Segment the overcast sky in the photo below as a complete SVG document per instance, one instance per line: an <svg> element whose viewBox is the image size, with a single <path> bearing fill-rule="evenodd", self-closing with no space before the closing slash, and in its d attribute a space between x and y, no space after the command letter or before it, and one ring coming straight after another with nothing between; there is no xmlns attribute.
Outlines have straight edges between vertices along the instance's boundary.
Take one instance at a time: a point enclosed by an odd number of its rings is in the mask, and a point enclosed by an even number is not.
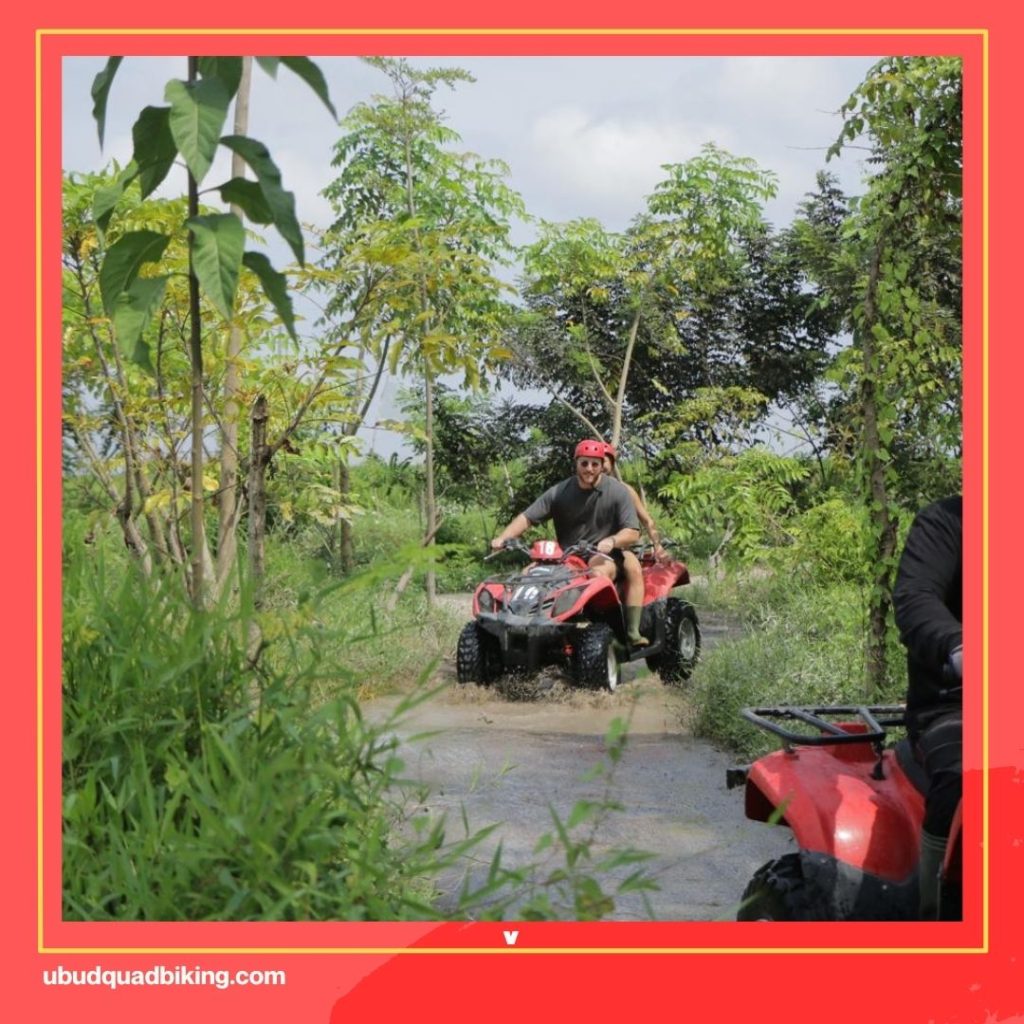
<svg viewBox="0 0 1024 1024"><path fill-rule="evenodd" d="M815 189L815 172L825 167L825 151L837 136L841 123L837 111L876 58L861 57L485 57L416 59L417 66L458 66L471 72L477 81L439 90L435 100L467 149L510 165L510 185L521 194L531 215L559 222L590 215L615 231L625 228L663 174L659 165L687 161L709 140L737 156L750 157L779 176L779 194L765 212L776 225L787 224L804 194ZM295 193L299 220L325 226L331 219L329 206L319 193L336 175L329 162L339 132L329 113L306 84L282 66L275 82L256 66L254 70L249 135L266 144L282 173L284 187ZM92 113L91 84L106 59L85 57L63 59L63 168L68 171L93 171L116 159L123 165L131 159L131 126L144 105L163 105L166 80L186 77L185 58L127 57L118 71L109 98L104 148L101 152ZM384 75L354 58L317 57L339 116L374 93L389 91ZM862 152L829 162L847 193L860 192ZM269 258L281 269L289 260L288 249L267 229ZM183 194L184 175L171 173L160 194ZM209 186L229 177L226 155L203 182ZM519 226L515 241L529 241L530 228Z"/></svg>

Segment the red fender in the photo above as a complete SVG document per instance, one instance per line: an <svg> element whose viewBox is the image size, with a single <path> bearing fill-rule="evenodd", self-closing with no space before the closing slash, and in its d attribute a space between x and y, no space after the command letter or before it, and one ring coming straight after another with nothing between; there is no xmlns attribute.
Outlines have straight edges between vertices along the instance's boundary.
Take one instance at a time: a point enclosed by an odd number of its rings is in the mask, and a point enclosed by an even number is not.
<svg viewBox="0 0 1024 1024"><path fill-rule="evenodd" d="M801 849L825 854L883 879L902 882L914 871L919 855L919 836L924 808L923 798L906 777L889 750L884 754L882 781L871 777L878 758L868 744L798 747L793 752L777 751L755 762L748 773L745 802L747 816L755 820L768 820L776 809L782 808L782 822L790 827Z"/></svg>
<svg viewBox="0 0 1024 1024"><path fill-rule="evenodd" d="M556 621L566 620L582 614L586 608L591 607L599 611L621 604L614 582L603 576L590 577L585 587L580 588L578 600L566 611L559 614ZM557 601L558 591L553 596ZM578 582L574 585L579 586Z"/></svg>
<svg viewBox="0 0 1024 1024"><path fill-rule="evenodd" d="M666 564L658 563L643 567L644 589L643 603L647 604L659 599L667 597L674 587L691 582L687 567L684 563L674 561Z"/></svg>

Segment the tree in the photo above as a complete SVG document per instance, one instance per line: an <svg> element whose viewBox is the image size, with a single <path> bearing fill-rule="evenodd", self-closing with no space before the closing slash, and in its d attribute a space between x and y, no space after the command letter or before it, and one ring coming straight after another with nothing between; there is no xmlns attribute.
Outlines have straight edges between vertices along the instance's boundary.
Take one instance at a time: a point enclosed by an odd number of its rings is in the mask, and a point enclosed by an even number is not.
<svg viewBox="0 0 1024 1024"><path fill-rule="evenodd" d="M390 372L415 373L423 382L424 414L426 544L433 538L439 524L435 476L435 392L440 375L461 371L468 387L479 387L488 368L507 355L501 336L509 307L501 297L508 288L496 275L496 267L510 259L509 217L524 214L520 197L504 184L505 166L451 149L459 137L443 124L443 115L432 106L436 88L473 80L459 69L414 69L406 60L381 58L368 61L388 76L393 93L356 106L344 121L346 132L336 145L334 163L341 171L326 193L338 214L328 241L334 266L351 265L354 250L361 275L343 281L329 309L360 309L352 321L366 353L386 352ZM428 598L434 600L434 574L427 574Z"/></svg>
<svg viewBox="0 0 1024 1024"><path fill-rule="evenodd" d="M635 398L638 390L656 405L672 393L664 380L666 366L685 364L706 371L693 386L708 385L710 331L684 338L686 320L703 312L710 318L718 307L707 297L719 294L744 265L743 243L761 224L761 202L775 193L775 177L748 159L736 157L709 143L698 156L683 164L664 165L667 176L647 199L647 208L623 234L609 232L593 219L543 225L540 239L526 250L523 292L529 310L520 323L514 342L519 374L532 382L542 384L574 411L586 431L608 437L618 448L629 408L651 412L651 406ZM639 365L644 381L633 383Z"/></svg>
<svg viewBox="0 0 1024 1024"><path fill-rule="evenodd" d="M902 57L880 60L843 106L844 126L830 156L865 133L871 141L873 170L866 191L847 220L827 278L848 298L846 321L853 343L838 359L833 377L850 400L849 411L855 424L855 454L871 528L874 577L869 606L866 670L868 697L880 688L886 676L885 643L895 565L901 484L897 457L907 449L900 436L906 431L930 439L925 446L945 458L960 454L961 333L960 318L961 270L962 79L960 58Z"/></svg>
<svg viewBox="0 0 1024 1024"><path fill-rule="evenodd" d="M303 238L295 214L293 195L283 189L280 173L264 145L242 134L220 135L229 109L243 81L244 62L242 57L189 57L186 80L172 79L164 90L169 106L144 108L133 128L133 159L111 187L97 194L93 212L97 229L104 236L128 186L137 186L143 201L163 182L180 154L187 169L188 217L179 230L187 230L188 329L191 372L190 504L191 588L194 602L201 606L207 598L205 578L211 564L203 516L204 438L203 297L226 324L233 320L242 266L253 272L290 335L295 336L294 317L284 275L273 268L263 253L246 250L242 214L256 225L274 224L301 264L304 259ZM169 275L141 273L143 266L159 263L172 242L172 234L147 229L123 232L106 250L97 276L103 307L120 350L137 358L144 329L161 307ZM231 213L199 212L199 189L221 144L243 159L257 177L254 183L236 175L216 188L222 201L235 207ZM321 71L305 57L263 57L256 60L272 76L281 63L304 79L334 114ZM108 95L122 58L112 56L93 83L94 111L102 147ZM133 497L126 489L126 509L130 512Z"/></svg>

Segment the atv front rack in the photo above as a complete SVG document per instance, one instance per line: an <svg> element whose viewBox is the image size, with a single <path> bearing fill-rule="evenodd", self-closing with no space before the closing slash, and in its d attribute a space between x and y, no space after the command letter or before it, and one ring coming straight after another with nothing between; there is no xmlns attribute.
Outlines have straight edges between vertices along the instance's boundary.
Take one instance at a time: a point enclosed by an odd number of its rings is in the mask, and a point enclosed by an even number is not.
<svg viewBox="0 0 1024 1024"><path fill-rule="evenodd" d="M886 728L901 726L905 720L905 708L901 705L860 705L856 706L800 706L748 707L741 710L742 716L753 724L781 738L785 749L790 750L794 745L817 746L840 744L870 743L880 747L887 735ZM782 722L797 721L818 732L796 731L785 727ZM830 719L843 718L842 724Z"/></svg>

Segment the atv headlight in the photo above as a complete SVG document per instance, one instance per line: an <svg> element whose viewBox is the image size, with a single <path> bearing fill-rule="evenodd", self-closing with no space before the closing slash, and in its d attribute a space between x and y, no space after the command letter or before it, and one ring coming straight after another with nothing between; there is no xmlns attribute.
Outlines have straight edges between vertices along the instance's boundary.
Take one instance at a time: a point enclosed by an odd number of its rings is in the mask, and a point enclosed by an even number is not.
<svg viewBox="0 0 1024 1024"><path fill-rule="evenodd" d="M552 616L557 617L568 612L577 601L583 588L579 587L571 587L561 591L555 599L552 610Z"/></svg>
<svg viewBox="0 0 1024 1024"><path fill-rule="evenodd" d="M479 594L477 599L480 612L492 612L495 604L493 595L488 589L483 589Z"/></svg>

